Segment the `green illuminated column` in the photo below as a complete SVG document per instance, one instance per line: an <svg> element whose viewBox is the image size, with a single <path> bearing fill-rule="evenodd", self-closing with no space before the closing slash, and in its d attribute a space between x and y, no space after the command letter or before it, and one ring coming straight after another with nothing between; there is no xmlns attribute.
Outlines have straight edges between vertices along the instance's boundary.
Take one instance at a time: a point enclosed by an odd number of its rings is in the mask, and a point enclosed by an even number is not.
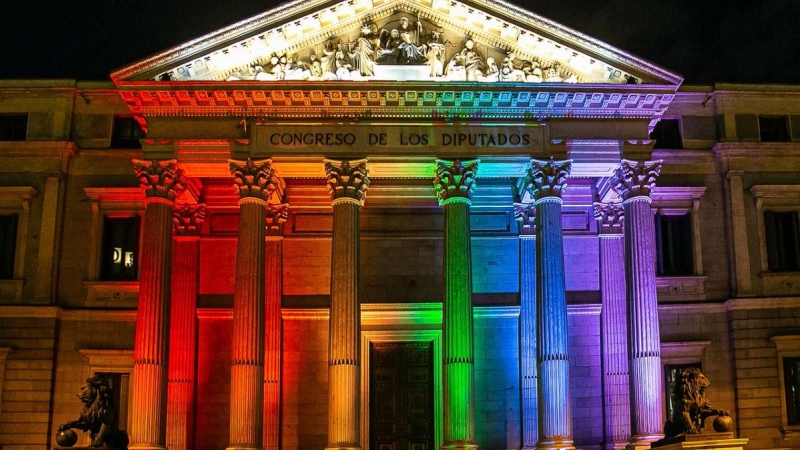
<svg viewBox="0 0 800 450"><path fill-rule="evenodd" d="M146 194L143 238L140 262L141 276L135 335L131 424L130 429L130 448L143 449L166 449L166 427L168 368L168 347L170 320L170 282L172 255L172 237L174 200L184 190L185 182L182 171L177 165L175 160L159 161L132 160L142 189Z"/></svg>
<svg viewBox="0 0 800 450"><path fill-rule="evenodd" d="M538 278L536 298L537 330L538 396L539 439L535 447L545 449L573 449L569 388L569 367L565 273L561 216L562 204L561 194L566 187L566 180L571 168L571 160L555 162L552 158L548 161L532 160L527 179L531 195L535 200L537 228L537 258L536 265Z"/></svg>
<svg viewBox="0 0 800 450"><path fill-rule="evenodd" d="M360 316L359 281L359 212L364 203L369 181L366 159L337 161L325 159L325 168L328 188L334 212L331 269L331 300L329 330L329 409L328 450L351 450L360 449Z"/></svg>
<svg viewBox="0 0 800 450"><path fill-rule="evenodd" d="M264 363L265 289L264 285L265 265L266 210L268 201L280 198L285 187L283 180L275 175L269 159L253 161L249 158L245 161L230 161L230 171L234 178L234 185L240 197L240 211L234 289L233 333L231 379L230 432L229 450L261 449L263 444Z"/></svg>
<svg viewBox="0 0 800 450"><path fill-rule="evenodd" d="M632 434L628 448L636 449L649 448L650 443L663 438L663 391L655 268L655 240L654 223L650 205L650 193L660 172L662 161L638 161L622 160L612 181L612 187L623 198L625 247L628 344L628 353L630 373L631 413L631 430Z"/></svg>
<svg viewBox="0 0 800 450"><path fill-rule="evenodd" d="M520 258L520 321L519 325L520 345L521 403L522 431L522 449L534 449L538 438L538 407L536 345L536 279L537 275L536 266L536 242L535 209L532 203L515 203L515 214L519 228Z"/></svg>
<svg viewBox="0 0 800 450"><path fill-rule="evenodd" d="M445 294L443 304L443 387L444 395L443 442L442 449L465 449L478 448L474 441L474 370L473 327L469 209L478 167L479 160L461 161L437 160L434 184L438 199L444 210L444 274Z"/></svg>

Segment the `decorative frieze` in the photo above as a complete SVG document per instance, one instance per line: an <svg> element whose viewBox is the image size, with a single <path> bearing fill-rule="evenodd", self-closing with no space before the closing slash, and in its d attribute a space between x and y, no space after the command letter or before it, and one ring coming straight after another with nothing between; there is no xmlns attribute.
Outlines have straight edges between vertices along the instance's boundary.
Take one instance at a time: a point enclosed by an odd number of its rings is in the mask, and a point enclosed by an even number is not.
<svg viewBox="0 0 800 450"><path fill-rule="evenodd" d="M594 215L598 222L600 234L622 234L624 230L624 210L622 205L617 203L601 203L597 202L593 204L594 210Z"/></svg>
<svg viewBox="0 0 800 450"><path fill-rule="evenodd" d="M272 167L272 159L266 159L253 161L250 157L245 161L229 160L230 171L234 178L234 186L241 199L250 198L256 198L268 202L271 200L277 204L282 199L285 188L285 183L283 179L277 176L276 172Z"/></svg>
<svg viewBox="0 0 800 450"><path fill-rule="evenodd" d="M477 173L480 160L447 160L437 159L435 171L434 186L439 203L443 205L454 199L460 199L461 201L470 202L476 186L475 180Z"/></svg>
<svg viewBox="0 0 800 450"><path fill-rule="evenodd" d="M655 185L656 179L660 173L662 160L650 161L635 161L623 159L620 165L615 172L615 176L611 179L612 188L625 200L637 197L649 197L652 189Z"/></svg>
<svg viewBox="0 0 800 450"><path fill-rule="evenodd" d="M353 199L363 206L369 184L368 172L366 159L352 160L337 160L325 159L324 164L327 181L327 188L332 201L343 199Z"/></svg>
<svg viewBox="0 0 800 450"><path fill-rule="evenodd" d="M173 211L173 216L174 232L176 236L199 236L201 225L205 218L206 208L206 204L183 204L175 207Z"/></svg>
<svg viewBox="0 0 800 450"><path fill-rule="evenodd" d="M177 166L177 160L154 160L150 161L140 160L133 160L134 168L140 183L140 187L144 192L147 199L156 198L161 198L173 202L185 189L186 184L182 169Z"/></svg>
<svg viewBox="0 0 800 450"><path fill-rule="evenodd" d="M532 159L531 164L524 181L525 185L532 197L537 201L547 197L555 197L560 198L567 185L566 179L571 170L572 164L572 160L555 161L552 157L548 160L542 160Z"/></svg>

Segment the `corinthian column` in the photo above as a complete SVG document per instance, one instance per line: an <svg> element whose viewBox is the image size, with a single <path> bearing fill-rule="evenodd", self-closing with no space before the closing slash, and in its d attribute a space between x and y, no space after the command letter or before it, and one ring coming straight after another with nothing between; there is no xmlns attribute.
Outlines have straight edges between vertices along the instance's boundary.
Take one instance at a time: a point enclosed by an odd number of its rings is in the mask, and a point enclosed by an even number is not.
<svg viewBox="0 0 800 450"><path fill-rule="evenodd" d="M630 436L629 374L628 369L626 315L624 243L623 227L624 218L622 205L594 203L594 212L600 229L599 238L600 261L601 313L601 330L603 378L604 419L605 441L604 446L605 450L625 448Z"/></svg>
<svg viewBox="0 0 800 450"><path fill-rule="evenodd" d="M235 274L234 295L230 422L230 450L249 449L261 449L263 436L264 373L264 347L265 305L264 296L266 216L267 202L272 198L281 196L285 186L283 180L275 175L269 159L254 161L248 159L244 161L230 161L230 170L234 178L234 186L239 195L240 214Z"/></svg>
<svg viewBox="0 0 800 450"><path fill-rule="evenodd" d="M171 301L171 315L167 411L167 445L170 450L186 450L194 448L194 426L196 343L196 306L199 278L199 240L200 226L205 216L206 204L193 205L187 204L173 210L173 218L175 234L173 238L173 255Z"/></svg>
<svg viewBox="0 0 800 450"><path fill-rule="evenodd" d="M341 450L360 449L360 423L359 419L360 397L360 336L359 255L360 251L359 212L364 203L369 181L366 159L337 161L325 159L324 163L333 209L333 229L331 271L331 300L329 330L329 411L328 450Z"/></svg>
<svg viewBox="0 0 800 450"><path fill-rule="evenodd" d="M288 204L269 204L267 210L267 231L265 257L265 357L264 384L264 424L263 441L265 450L278 450L280 446L279 438L280 432L281 351L282 329L281 314L283 225L286 221L288 216Z"/></svg>
<svg viewBox="0 0 800 450"><path fill-rule="evenodd" d="M459 449L478 448L474 441L474 357L470 233L469 210L474 189L479 160L461 161L437 160L434 184L439 203L444 208L444 274L445 294L443 302L443 387L444 393L443 442L442 449Z"/></svg>
<svg viewBox="0 0 800 450"><path fill-rule="evenodd" d="M571 169L571 160L557 161L551 159L547 161L532 160L526 180L532 196L535 200L537 227L537 320L537 341L539 424L539 440L536 447L547 449L573 449L569 391L569 370L566 295L561 215L562 203L561 195L566 186L566 178Z"/></svg>
<svg viewBox="0 0 800 450"><path fill-rule="evenodd" d="M659 327L655 277L655 241L653 217L650 208L650 192L660 171L662 161L635 161L623 160L612 181L613 189L623 198L625 238L626 284L628 328L630 382L632 418L632 433L629 448L649 448L650 443L663 437L663 401Z"/></svg>
<svg viewBox="0 0 800 450"><path fill-rule="evenodd" d="M135 337L131 425L130 430L131 449L166 449L166 413L168 350L170 319L170 275L172 255L172 215L175 197L184 190L185 182L182 171L177 166L175 160L157 161L132 160L145 197L144 237L141 245L140 284Z"/></svg>
<svg viewBox="0 0 800 450"><path fill-rule="evenodd" d="M536 276L536 242L535 209L532 203L515 203L515 215L518 220L520 245L520 351L522 436L522 450L535 449L538 437L538 408L536 346Z"/></svg>

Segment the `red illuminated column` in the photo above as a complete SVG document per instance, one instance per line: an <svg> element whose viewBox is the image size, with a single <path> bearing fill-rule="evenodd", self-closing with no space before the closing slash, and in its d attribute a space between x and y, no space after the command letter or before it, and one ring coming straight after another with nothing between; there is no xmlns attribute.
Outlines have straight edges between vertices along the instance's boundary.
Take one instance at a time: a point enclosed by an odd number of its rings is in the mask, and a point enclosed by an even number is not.
<svg viewBox="0 0 800 450"><path fill-rule="evenodd" d="M288 215L288 204L269 204L267 210L267 232L265 252L265 362L264 377L264 424L263 441L265 450L278 450L280 446L279 438L280 426L281 355L282 325L281 316L283 227Z"/></svg>
<svg viewBox="0 0 800 450"><path fill-rule="evenodd" d="M542 449L555 449L564 450L573 448L569 387L569 367L566 294L562 220L562 193L566 186L566 179L571 169L571 160L557 161L552 159L545 161L533 160L526 180L529 186L531 196L535 199L536 216L537 276L536 306L538 398L538 424L539 438L536 447Z"/></svg>
<svg viewBox="0 0 800 450"><path fill-rule="evenodd" d="M329 411L328 450L343 450L360 449L360 341L359 257L360 251L359 212L364 203L369 181L366 159L336 161L338 160L324 160L328 188L333 205L333 229L331 271L331 300L329 330Z"/></svg>
<svg viewBox="0 0 800 450"><path fill-rule="evenodd" d="M636 161L622 160L612 181L612 187L623 198L625 246L628 346L630 377L632 432L629 448L649 448L650 443L663 437L663 391L655 268L655 241L654 222L650 207L650 193L660 172L661 161Z"/></svg>
<svg viewBox="0 0 800 450"><path fill-rule="evenodd" d="M261 449L263 436L265 297L264 293L266 218L267 203L271 199L280 198L284 189L283 180L276 176L272 168L270 159L253 161L249 158L245 161L230 161L230 171L234 178L234 185L239 195L240 213L235 271L232 352L230 422L230 449Z"/></svg>
<svg viewBox="0 0 800 450"><path fill-rule="evenodd" d="M476 186L475 181L478 169L479 160L460 161L436 160L434 187L438 200L444 211L444 282L445 288L442 317L443 343L443 386L444 400L443 423L443 449L467 449L478 448L474 441L475 416L474 395L474 352L471 263L470 221L469 214L471 198Z"/></svg>
<svg viewBox="0 0 800 450"><path fill-rule="evenodd" d="M170 284L172 253L172 236L174 199L184 190L185 182L184 177L175 160L157 161L133 160L135 171L145 195L145 211L140 263L141 272L135 336L132 403L130 431L131 449L165 449L166 435L168 345L170 320Z"/></svg>
<svg viewBox="0 0 800 450"><path fill-rule="evenodd" d="M601 299L602 303L601 316L602 370L603 386L605 443L603 449L624 449L630 439L630 404L626 312L624 240L623 230L624 218L623 209L620 204L608 203L594 203L594 213L599 227L600 275Z"/></svg>
<svg viewBox="0 0 800 450"><path fill-rule="evenodd" d="M199 258L200 226L205 216L205 204L193 205L187 204L175 208L173 215L175 235L173 239L173 259L172 274L170 336L167 412L167 445L170 450L188 450L194 448L194 425L196 346L196 303L199 279Z"/></svg>

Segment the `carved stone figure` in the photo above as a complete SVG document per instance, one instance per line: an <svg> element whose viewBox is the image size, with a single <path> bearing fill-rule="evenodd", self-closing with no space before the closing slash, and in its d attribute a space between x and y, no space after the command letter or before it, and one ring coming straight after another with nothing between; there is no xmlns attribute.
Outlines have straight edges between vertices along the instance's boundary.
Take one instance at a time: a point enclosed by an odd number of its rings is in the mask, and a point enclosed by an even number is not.
<svg viewBox="0 0 800 450"><path fill-rule="evenodd" d="M482 75L482 71L484 67L483 60L474 49L474 41L467 39L463 49L458 53L453 56L448 64L446 72L449 79L454 80L478 81Z"/></svg>
<svg viewBox="0 0 800 450"><path fill-rule="evenodd" d="M372 29L377 27L373 24L362 26L360 37L359 37L356 43L355 51L350 54L351 59L354 67L363 76L370 76L374 75L375 54L376 50L373 46L375 39L373 35Z"/></svg>
<svg viewBox="0 0 800 450"><path fill-rule="evenodd" d="M437 31L432 31L429 39L427 43L427 51L426 56L431 70L430 73L431 77L439 77L443 76L445 55L445 46L440 41L441 32Z"/></svg>
<svg viewBox="0 0 800 450"><path fill-rule="evenodd" d="M729 416L728 411L712 408L709 401L705 395L705 391L711 384L698 368L693 367L682 370L680 382L676 384L675 390L676 406L672 419L665 423L665 438L676 437L681 434L699 434L703 429L707 418L713 416Z"/></svg>
<svg viewBox="0 0 800 450"><path fill-rule="evenodd" d="M86 379L86 384L82 387L77 396L83 405L78 419L61 425L56 429L60 432L75 428L85 432L90 431L91 447L96 448L103 447L121 449L127 448L128 438L126 432L117 430L114 424L117 414L116 407L113 402L113 393L106 380L98 377L94 377Z"/></svg>

